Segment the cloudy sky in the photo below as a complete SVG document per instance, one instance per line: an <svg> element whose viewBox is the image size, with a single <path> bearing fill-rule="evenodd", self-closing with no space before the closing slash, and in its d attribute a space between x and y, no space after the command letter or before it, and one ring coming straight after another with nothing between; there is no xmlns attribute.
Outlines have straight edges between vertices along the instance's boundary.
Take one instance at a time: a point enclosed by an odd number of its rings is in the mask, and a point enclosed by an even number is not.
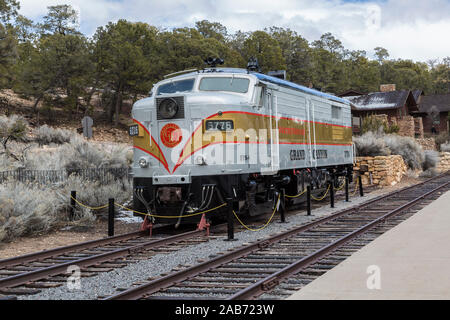
<svg viewBox="0 0 450 320"><path fill-rule="evenodd" d="M376 46L386 47L393 58L401 58L422 61L450 56L450 0L316 0L192 0L188 1L172 0L20 0L22 14L37 22L47 11L47 6L59 4L69 4L79 11L81 31L87 35L92 35L97 27L122 18L132 21L143 21L155 26L167 28L193 26L196 21L205 19L222 23L232 33L238 30L245 31L252 31L272 26L288 27L295 30L309 41L314 41L326 32L331 32L343 42L346 48L366 50L370 58Z"/></svg>

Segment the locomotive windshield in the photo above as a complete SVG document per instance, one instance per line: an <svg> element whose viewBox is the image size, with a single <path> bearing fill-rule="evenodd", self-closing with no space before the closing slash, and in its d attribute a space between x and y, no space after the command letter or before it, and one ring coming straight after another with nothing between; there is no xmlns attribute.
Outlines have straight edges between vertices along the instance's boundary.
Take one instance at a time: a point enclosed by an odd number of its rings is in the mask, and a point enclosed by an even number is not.
<svg viewBox="0 0 450 320"><path fill-rule="evenodd" d="M181 92L187 92L192 91L194 84L195 79L187 79L185 80L175 81L164 84L159 86L157 94L169 94Z"/></svg>
<svg viewBox="0 0 450 320"><path fill-rule="evenodd" d="M206 77L201 80L199 89L203 91L226 91L240 93L244 93L248 92L249 84L250 80L245 78L229 77Z"/></svg>

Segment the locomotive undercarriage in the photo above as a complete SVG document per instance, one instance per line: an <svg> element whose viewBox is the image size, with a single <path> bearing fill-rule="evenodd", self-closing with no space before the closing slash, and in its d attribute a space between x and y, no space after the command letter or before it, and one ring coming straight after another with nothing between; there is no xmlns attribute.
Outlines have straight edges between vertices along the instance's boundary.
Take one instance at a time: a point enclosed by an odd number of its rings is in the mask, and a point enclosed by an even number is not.
<svg viewBox="0 0 450 320"><path fill-rule="evenodd" d="M167 223L179 225L181 223L198 223L201 217L198 213L220 206L232 198L234 211L241 215L255 216L272 212L277 201L280 190L284 187L286 195L297 195L311 185L312 194L318 196L326 192L329 182L333 182L335 187L339 187L343 177L348 177L351 183L352 175L352 165L347 165L318 168L282 170L276 176L262 175L258 173L250 174L227 175L192 177L192 183L180 185L152 185L152 178L134 178L134 195L133 200L135 210L141 212L164 217L151 218L152 223ZM214 221L225 220L227 213L227 205L220 208L206 213L206 219ZM302 203L307 199L304 195L297 198L289 198L286 202L286 206ZM164 218L168 216L184 218Z"/></svg>

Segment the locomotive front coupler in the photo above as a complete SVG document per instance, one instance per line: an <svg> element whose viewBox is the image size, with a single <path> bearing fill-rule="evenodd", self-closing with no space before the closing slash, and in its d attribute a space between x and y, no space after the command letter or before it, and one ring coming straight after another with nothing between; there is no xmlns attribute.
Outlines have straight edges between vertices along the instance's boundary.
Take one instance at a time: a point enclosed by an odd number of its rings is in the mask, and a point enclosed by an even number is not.
<svg viewBox="0 0 450 320"><path fill-rule="evenodd" d="M186 198L186 199L183 204L179 214L179 217L176 224L175 225L175 229L176 229L180 226L182 217L185 211L187 206L190 202L192 198L194 195L192 192L191 194L189 189L189 192Z"/></svg>

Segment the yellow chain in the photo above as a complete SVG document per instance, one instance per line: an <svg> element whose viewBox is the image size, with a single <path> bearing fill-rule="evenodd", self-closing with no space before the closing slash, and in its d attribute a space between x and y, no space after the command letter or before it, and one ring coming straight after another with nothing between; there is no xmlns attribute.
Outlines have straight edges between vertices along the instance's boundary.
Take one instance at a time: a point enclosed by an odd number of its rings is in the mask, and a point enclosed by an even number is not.
<svg viewBox="0 0 450 320"><path fill-rule="evenodd" d="M123 206L119 204L115 203L115 205L124 209L128 211L131 211L138 214L151 217L160 218L166 218L170 219L181 218L185 218L203 214L208 212L216 210L222 207L227 205L227 203L223 203L223 204L218 206L214 208L188 215L178 216L163 216L145 213L139 212Z"/></svg>
<svg viewBox="0 0 450 320"><path fill-rule="evenodd" d="M304 190L304 191L295 196L285 195L285 197L290 198L295 198L299 197L304 194L307 190ZM339 191L343 189L345 185L345 180L339 188L333 188L337 191ZM324 199L322 198L319 200L316 199L312 196L313 199L319 201ZM326 197L326 194L325 195Z"/></svg>
<svg viewBox="0 0 450 320"><path fill-rule="evenodd" d="M304 191L299 194L295 196L284 195L286 196L284 197L291 198L295 198L299 197L304 194L307 190L305 189Z"/></svg>
<svg viewBox="0 0 450 320"><path fill-rule="evenodd" d="M72 195L70 196L72 200L73 200L78 204L83 207L87 208L91 210L98 210L108 207L108 205L101 206L97 207L92 207L85 205L80 202L75 198Z"/></svg>
<svg viewBox="0 0 450 320"><path fill-rule="evenodd" d="M321 198L316 198L312 195L311 194L311 198L317 201L322 201L327 195L330 189L330 185L332 184L329 184L326 192Z"/></svg>
<svg viewBox="0 0 450 320"><path fill-rule="evenodd" d="M338 191L342 190L345 185L345 179L344 181L340 187L339 188L335 188L336 191Z"/></svg>
<svg viewBox="0 0 450 320"><path fill-rule="evenodd" d="M234 214L236 218L243 227L250 231L252 231L254 232L262 230L267 227L267 225L271 222L273 218L275 213L277 210L280 200L280 196L279 194L277 202L275 206L275 208L270 218L265 225L264 224L261 228L255 229L250 228L241 221L238 216L233 209L233 214Z"/></svg>
<svg viewBox="0 0 450 320"><path fill-rule="evenodd" d="M174 218L172 219L179 218L183 218L190 217L203 214L212 211L216 210L228 204L224 203L221 205L214 208L188 215L178 216L163 216L144 213L128 208L119 204L115 202L114 205L124 209L128 211L132 211L133 212L141 215L159 218ZM103 206L97 207L91 207L84 204L79 201L73 197L71 195L71 199L72 199L78 204L83 207L87 208L91 210L99 210L105 208L109 206L108 204Z"/></svg>
<svg viewBox="0 0 450 320"><path fill-rule="evenodd" d="M145 213L134 210L121 205L115 202L114 205L131 212L142 215L151 217L172 219L185 218L194 216L199 215L213 211L223 207L227 205L227 203L224 203L214 208L199 212L188 215L178 216L163 216ZM279 195L275 209L272 214L268 222L262 227L258 229L252 229L248 227L242 222L234 211L233 212L239 222L247 229L251 231L259 231L265 228L271 221L277 209L280 199L280 195ZM79 205L83 207L87 208L91 210L99 210L108 207L108 205L105 205L97 207L91 207L84 204L79 201L74 197L70 196L72 200L73 200ZM317 198L312 195L311 194L311 198L317 201L322 201L327 195L330 189L330 185L329 185L325 194L321 198ZM304 194L308 190L305 190L298 195L294 196L285 195L285 197L290 198L295 198L299 197ZM351 195L355 195L357 191L358 179L355 186L355 191ZM340 190L344 187L345 182L340 188L335 190Z"/></svg>

